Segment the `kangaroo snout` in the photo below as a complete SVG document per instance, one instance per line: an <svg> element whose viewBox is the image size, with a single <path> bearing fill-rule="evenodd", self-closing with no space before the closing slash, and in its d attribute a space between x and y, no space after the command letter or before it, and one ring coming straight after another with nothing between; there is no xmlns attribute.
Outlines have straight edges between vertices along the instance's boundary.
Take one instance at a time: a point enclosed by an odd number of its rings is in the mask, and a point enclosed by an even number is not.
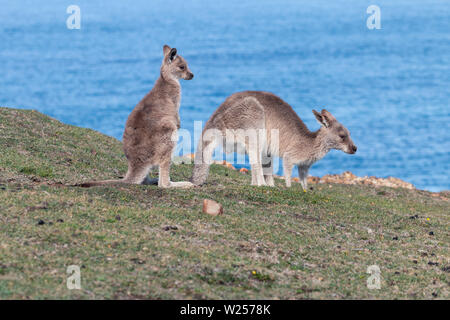
<svg viewBox="0 0 450 320"><path fill-rule="evenodd" d="M347 153L351 154L355 154L357 150L357 147L355 145L351 145L353 146L349 147L349 152Z"/></svg>
<svg viewBox="0 0 450 320"><path fill-rule="evenodd" d="M190 80L194 78L194 74L190 72L186 77L185 79L188 80Z"/></svg>

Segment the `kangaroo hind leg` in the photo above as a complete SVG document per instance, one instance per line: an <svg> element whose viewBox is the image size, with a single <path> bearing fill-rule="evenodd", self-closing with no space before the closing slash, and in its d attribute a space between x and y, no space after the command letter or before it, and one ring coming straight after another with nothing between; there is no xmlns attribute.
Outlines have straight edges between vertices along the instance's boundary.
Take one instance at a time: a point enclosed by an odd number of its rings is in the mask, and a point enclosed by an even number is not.
<svg viewBox="0 0 450 320"><path fill-rule="evenodd" d="M124 179L124 182L134 184L143 184L147 180L148 174L152 166L150 165L142 165L141 167L135 166L129 164L129 167L126 175Z"/></svg>
<svg viewBox="0 0 450 320"><path fill-rule="evenodd" d="M304 192L308 191L307 190L307 178L308 174L309 166L302 165L298 165L298 167L299 179Z"/></svg>
<svg viewBox="0 0 450 320"><path fill-rule="evenodd" d="M264 177L262 163L262 155L267 143L265 124L265 116L263 107L256 98L250 97L246 97L243 102L246 106L249 113L251 113L251 123L243 123L242 126L244 130L243 135L237 138L245 144L247 154L248 154L252 172L252 185L262 186L266 184Z"/></svg>
<svg viewBox="0 0 450 320"><path fill-rule="evenodd" d="M169 173L170 169L170 161L167 161L159 165L158 187L165 188L187 188L192 187L195 185L190 182L186 181L174 182L170 181L170 177Z"/></svg>

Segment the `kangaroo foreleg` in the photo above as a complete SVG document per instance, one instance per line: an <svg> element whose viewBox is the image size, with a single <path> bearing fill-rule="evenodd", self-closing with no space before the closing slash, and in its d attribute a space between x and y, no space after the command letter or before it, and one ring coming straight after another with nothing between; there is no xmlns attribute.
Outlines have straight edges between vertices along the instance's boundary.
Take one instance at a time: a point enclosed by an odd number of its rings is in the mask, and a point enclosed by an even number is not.
<svg viewBox="0 0 450 320"><path fill-rule="evenodd" d="M302 187L305 192L307 191L307 179L309 168L310 167L306 166L299 165L298 167L299 179Z"/></svg>

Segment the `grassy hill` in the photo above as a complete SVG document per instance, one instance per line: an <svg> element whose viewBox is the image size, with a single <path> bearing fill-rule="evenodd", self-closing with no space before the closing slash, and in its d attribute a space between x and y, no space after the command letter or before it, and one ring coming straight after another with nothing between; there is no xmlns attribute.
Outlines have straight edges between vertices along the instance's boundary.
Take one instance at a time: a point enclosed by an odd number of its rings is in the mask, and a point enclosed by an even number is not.
<svg viewBox="0 0 450 320"><path fill-rule="evenodd" d="M0 108L0 299L41 299L45 298L122 299L223 299L304 299L378 298L400 299L449 299L449 202L425 191L330 184L317 184L311 192L303 193L298 183L288 190L279 179L275 188L249 186L250 176L214 164L207 186L185 190L159 189L155 186L124 185L113 187L78 188L67 185L93 179L115 178L124 175L127 166L119 141L91 130L66 125L35 111ZM66 286L66 268L70 265L81 266L81 290L68 290ZM377 264L381 270L381 290L367 289L367 267ZM213 199L224 205L224 215L215 217L202 213L203 198ZM172 165L172 181L189 180L193 165Z"/></svg>

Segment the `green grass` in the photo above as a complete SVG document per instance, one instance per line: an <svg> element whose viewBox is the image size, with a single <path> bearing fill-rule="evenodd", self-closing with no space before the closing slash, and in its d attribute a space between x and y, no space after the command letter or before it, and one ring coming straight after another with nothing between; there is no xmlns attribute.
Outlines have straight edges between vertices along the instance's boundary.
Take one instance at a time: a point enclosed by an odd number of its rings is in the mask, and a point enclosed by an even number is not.
<svg viewBox="0 0 450 320"><path fill-rule="evenodd" d="M250 177L220 166L213 165L207 186L185 190L159 189L154 186L123 185L114 187L76 188L68 185L88 180L116 178L125 174L127 165L119 141L91 130L65 125L38 112L0 108L0 299L223 299L305 299L449 299L449 202L424 191L356 186L319 184L309 193L303 193L298 183L288 190L279 180L275 188L249 186ZM81 266L81 290L68 290L66 286L66 268L70 265ZM224 215L215 218L201 212L203 198L214 199L224 205ZM369 265L378 265L381 270L381 290L371 290L366 287ZM192 171L192 165L172 165L171 177L173 181L188 180Z"/></svg>

